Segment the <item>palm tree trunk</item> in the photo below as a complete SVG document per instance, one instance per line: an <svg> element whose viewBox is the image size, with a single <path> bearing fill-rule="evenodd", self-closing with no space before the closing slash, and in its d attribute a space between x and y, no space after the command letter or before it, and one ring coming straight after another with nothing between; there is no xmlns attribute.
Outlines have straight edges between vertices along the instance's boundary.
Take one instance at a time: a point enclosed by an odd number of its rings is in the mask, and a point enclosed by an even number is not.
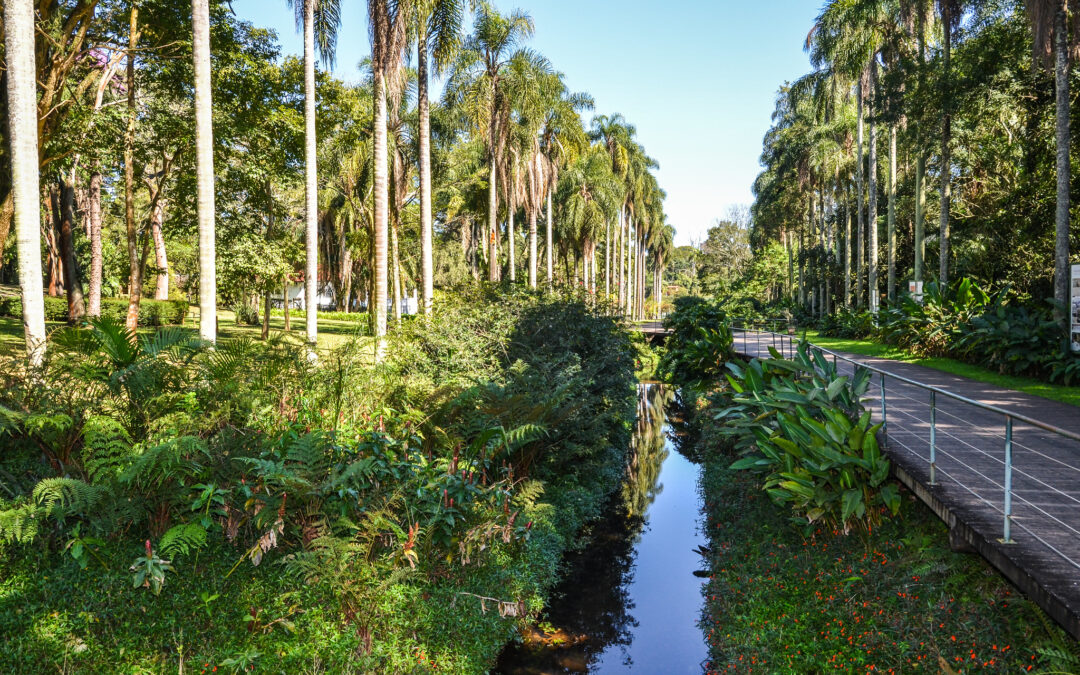
<svg viewBox="0 0 1080 675"><path fill-rule="evenodd" d="M401 312L402 290L398 238L398 229L396 221L390 231L391 241L392 271L392 285L393 317L395 322L400 324L402 315Z"/></svg>
<svg viewBox="0 0 1080 675"><path fill-rule="evenodd" d="M69 321L76 324L84 318L85 310L81 285L77 271L74 253L74 184L60 180L60 224L61 254L63 267L64 283L67 299Z"/></svg>
<svg viewBox="0 0 1080 675"><path fill-rule="evenodd" d="M488 282L495 282L499 280L499 271L498 252L496 235L497 231L497 210L498 206L496 184L496 160L493 150L490 155L488 219L489 269Z"/></svg>
<svg viewBox="0 0 1080 675"><path fill-rule="evenodd" d="M314 12L316 0L304 0L304 32L305 142L305 279L306 339L312 354L317 343L318 323L318 224L316 102L314 29Z"/></svg>
<svg viewBox="0 0 1080 675"><path fill-rule="evenodd" d="M949 223L951 192L951 42L952 35L951 20L946 11L943 45L943 77L944 99L942 125L941 168L940 172L941 184L939 228L939 286L943 292L948 283L949 251L950 238Z"/></svg>
<svg viewBox="0 0 1080 675"><path fill-rule="evenodd" d="M605 244L604 255L605 269L604 273L605 283L605 298L609 298L611 290L611 230L610 221L605 218Z"/></svg>
<svg viewBox="0 0 1080 675"><path fill-rule="evenodd" d="M515 224L515 210L516 206L513 194L513 188L511 188L511 193L508 206L508 215L507 230L508 246L509 278L511 283L516 283L516 255L515 251L516 247Z"/></svg>
<svg viewBox="0 0 1080 675"><path fill-rule="evenodd" d="M89 181L88 214L91 252L88 307L87 312L89 316L95 317L101 315L101 297L103 278L102 223L101 204L101 191L102 177L99 168L96 164Z"/></svg>
<svg viewBox="0 0 1080 675"><path fill-rule="evenodd" d="M1054 297L1057 302L1056 317L1062 323L1066 337L1065 346L1068 347L1069 321L1070 312L1066 310L1069 300L1069 281L1070 171L1070 76L1069 37L1065 3L1058 1L1054 17L1054 31L1056 110L1056 167L1057 191L1055 221L1055 260Z"/></svg>
<svg viewBox="0 0 1080 675"><path fill-rule="evenodd" d="M551 190L548 190L547 198L546 239L546 264L547 282L550 286L553 282L553 223L552 216L553 212L552 205L552 197Z"/></svg>
<svg viewBox="0 0 1080 675"><path fill-rule="evenodd" d="M385 354L385 338L387 327L387 310L386 306L387 286L387 246L389 213L388 204L388 172L387 99L385 74L377 67L374 71L374 95L375 101L374 124L374 198L375 202L374 239L374 287L370 304L373 308L376 362L381 362Z"/></svg>
<svg viewBox="0 0 1080 675"><path fill-rule="evenodd" d="M210 76L209 7L208 0L192 0L193 32L193 57L195 77L195 93L197 189L199 232L199 261L200 337L209 342L215 342L217 335L216 290L215 211L211 80Z"/></svg>
<svg viewBox="0 0 1080 675"><path fill-rule="evenodd" d="M857 100L857 168L856 172L858 213L857 220L857 253L854 270L856 278L856 290L855 305L860 308L863 304L863 265L864 243L864 168L863 136L864 126L863 93L861 84L857 84L858 91Z"/></svg>
<svg viewBox="0 0 1080 675"><path fill-rule="evenodd" d="M138 40L138 7L133 3L130 12L129 41L129 50L127 55L126 76L128 118L124 142L125 216L127 247L129 266L129 298L127 315L125 324L129 331L136 331L140 304L142 284L134 209L134 149L136 118L135 75L135 56Z"/></svg>
<svg viewBox="0 0 1080 675"><path fill-rule="evenodd" d="M530 288L536 288L537 282L537 209L530 207L528 215L529 221L529 258L528 281Z"/></svg>
<svg viewBox="0 0 1080 675"><path fill-rule="evenodd" d="M844 258L844 305L849 308L852 304L851 291L851 277L853 257L851 222L851 205L849 184L845 186L845 207Z"/></svg>
<svg viewBox="0 0 1080 675"><path fill-rule="evenodd" d="M888 219L887 226L888 246L887 297L890 304L896 299L896 216L897 166L897 128L895 124L891 124L889 130L889 168L888 201Z"/></svg>
<svg viewBox="0 0 1080 675"><path fill-rule="evenodd" d="M160 301L169 300L169 271L166 246L163 234L164 211L167 205L165 198L159 197L153 208L151 219L151 231L155 252L155 264L158 270L154 299Z"/></svg>
<svg viewBox="0 0 1080 675"><path fill-rule="evenodd" d="M869 131L868 166L868 216L867 220L868 236L868 294L869 308L872 313L877 313L879 304L878 223L877 144L877 125L875 120L872 101L877 89L877 65L875 60L871 65L870 86L870 93L871 101L867 106L870 118Z"/></svg>
<svg viewBox="0 0 1080 675"><path fill-rule="evenodd" d="M925 197L926 191L925 182L926 160L923 150L921 139L921 124L916 130L916 141L915 200L914 253L914 281L919 282L923 281L924 276L925 236ZM925 26L920 12L918 28L919 80L918 91L922 93L925 68Z"/></svg>
<svg viewBox="0 0 1080 675"><path fill-rule="evenodd" d="M287 276L283 286L283 310L284 330L287 332L291 331L291 322L289 300L289 280Z"/></svg>
<svg viewBox="0 0 1080 675"><path fill-rule="evenodd" d="M420 205L422 294L421 311L426 315L430 315L433 308L433 226L431 192L430 117L428 94L429 83L426 22L420 21L418 38L418 100L419 130L419 189ZM533 232L533 261L530 284L535 288L535 232ZM531 223L535 229L535 220Z"/></svg>

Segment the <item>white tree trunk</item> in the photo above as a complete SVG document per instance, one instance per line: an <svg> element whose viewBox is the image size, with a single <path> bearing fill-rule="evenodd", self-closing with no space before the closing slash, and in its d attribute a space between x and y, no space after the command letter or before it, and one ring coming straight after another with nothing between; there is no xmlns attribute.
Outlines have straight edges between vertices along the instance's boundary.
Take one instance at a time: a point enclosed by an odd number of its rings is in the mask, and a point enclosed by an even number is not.
<svg viewBox="0 0 1080 675"><path fill-rule="evenodd" d="M376 343L376 361L381 362L385 354L385 338L387 327L387 249L389 208L388 181L387 104L385 74L376 68L374 75L374 93L375 101L374 124L374 198L375 202L374 263L375 273L373 297L370 304L373 305Z"/></svg>
<svg viewBox="0 0 1080 675"><path fill-rule="evenodd" d="M317 177L316 100L314 30L314 10L315 0L304 0L304 8L305 131L305 247L306 251L305 278L306 340L313 350L317 343L318 321L318 210Z"/></svg>
<svg viewBox="0 0 1080 675"><path fill-rule="evenodd" d="M433 307L433 229L431 191L430 120L428 93L428 58L425 25L421 22L418 44L418 103L419 125L419 180L421 235L421 260L422 294L421 311L426 315L430 315ZM534 264L532 283L535 287L535 264Z"/></svg>
<svg viewBox="0 0 1080 675"><path fill-rule="evenodd" d="M155 263L158 270L154 299L160 301L169 300L169 272L166 247L162 227L166 202L165 198L159 198L154 207L151 217L151 231L155 252Z"/></svg>
<svg viewBox="0 0 1080 675"><path fill-rule="evenodd" d="M528 282L530 288L536 288L537 284L537 212L535 208L529 208L529 259Z"/></svg>
<svg viewBox="0 0 1080 675"><path fill-rule="evenodd" d="M488 235L489 255L489 270L488 281L495 282L499 280L499 260L496 235L497 229L497 207L496 170L494 153L491 153L490 159L489 186Z"/></svg>
<svg viewBox="0 0 1080 675"><path fill-rule="evenodd" d="M215 186L213 151L209 5L207 0L192 0L193 34L193 56L195 79L196 152L200 277L199 281L200 337L209 342L216 342L217 332L215 224Z"/></svg>
<svg viewBox="0 0 1080 675"><path fill-rule="evenodd" d="M553 246L552 195L549 189L547 196L546 240L546 267L547 281L549 285L553 283Z"/></svg>

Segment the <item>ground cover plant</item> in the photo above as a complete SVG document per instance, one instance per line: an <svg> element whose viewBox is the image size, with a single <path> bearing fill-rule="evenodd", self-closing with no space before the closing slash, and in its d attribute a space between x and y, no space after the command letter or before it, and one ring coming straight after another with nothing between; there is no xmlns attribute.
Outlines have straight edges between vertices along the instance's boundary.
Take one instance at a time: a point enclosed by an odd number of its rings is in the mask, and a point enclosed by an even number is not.
<svg viewBox="0 0 1080 675"><path fill-rule="evenodd" d="M477 672L486 669L517 624L540 609L563 555L619 482L634 406L632 349L625 333L606 311L574 297L513 294L503 299L491 289L445 301L444 312L401 329L386 364L373 367L359 344L345 344L312 364L303 348L284 340L223 340L211 351L187 331L169 328L138 338L110 318L55 332L42 371L6 369L2 414L5 452L0 457L0 624L5 635L0 664L16 673L60 667L75 672L199 669L337 672Z"/></svg>

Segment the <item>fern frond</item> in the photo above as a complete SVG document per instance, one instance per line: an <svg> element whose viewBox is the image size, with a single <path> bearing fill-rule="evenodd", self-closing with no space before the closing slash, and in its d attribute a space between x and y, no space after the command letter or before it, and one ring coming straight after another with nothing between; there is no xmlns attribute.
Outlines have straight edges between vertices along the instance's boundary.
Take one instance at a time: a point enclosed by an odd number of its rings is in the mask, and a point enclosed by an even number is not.
<svg viewBox="0 0 1080 675"><path fill-rule="evenodd" d="M182 523L172 527L163 535L158 545L159 554L163 557L171 559L188 554L205 546L207 539L207 530L199 523Z"/></svg>
<svg viewBox="0 0 1080 675"><path fill-rule="evenodd" d="M87 419L82 428L84 465L92 482L98 483L117 478L123 469L131 459L131 439L126 429L115 419L105 416L94 416Z"/></svg>
<svg viewBox="0 0 1080 675"><path fill-rule="evenodd" d="M44 479L37 484L32 492L32 500L41 510L43 514L55 517L86 513L100 503L107 491L101 487L92 485L76 479L60 477Z"/></svg>

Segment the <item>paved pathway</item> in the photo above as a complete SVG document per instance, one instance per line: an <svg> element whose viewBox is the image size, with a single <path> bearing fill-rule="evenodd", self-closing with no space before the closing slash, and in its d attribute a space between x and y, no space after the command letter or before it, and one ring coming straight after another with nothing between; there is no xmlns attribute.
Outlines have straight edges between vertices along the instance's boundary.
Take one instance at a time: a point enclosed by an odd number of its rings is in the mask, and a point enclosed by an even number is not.
<svg viewBox="0 0 1080 675"><path fill-rule="evenodd" d="M885 377L886 445L899 477L951 526L954 543L971 546L1080 640L1080 443L1014 419L1012 443L1013 458L1011 544L1003 544L1006 416L937 393L936 398L936 486L930 482L930 391ZM970 380L921 366L887 359L836 352L839 372L850 375L856 365L843 358L1023 416L1080 435L1080 408ZM735 349L746 356L767 356L770 343L779 347L781 338L737 331ZM874 375L866 404L874 410L875 420L881 417L880 376Z"/></svg>

